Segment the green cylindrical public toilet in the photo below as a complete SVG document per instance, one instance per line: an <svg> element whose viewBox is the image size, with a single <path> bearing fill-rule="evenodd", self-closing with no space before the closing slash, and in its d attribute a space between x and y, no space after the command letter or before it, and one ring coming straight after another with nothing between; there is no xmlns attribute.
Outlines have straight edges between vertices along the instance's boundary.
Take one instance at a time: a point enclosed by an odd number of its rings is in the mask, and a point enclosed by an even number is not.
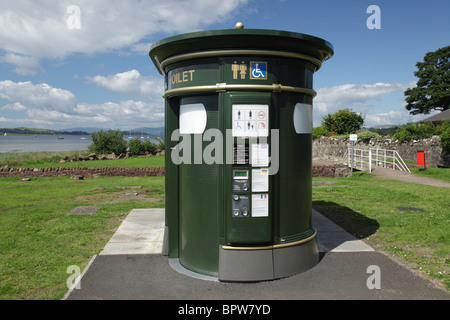
<svg viewBox="0 0 450 320"><path fill-rule="evenodd" d="M311 223L312 207L312 101L316 93L313 89L313 75L334 52L331 43L316 37L292 32L272 30L244 29L237 25L236 29L188 33L168 38L153 44L149 54L159 72L165 76L166 203L165 210L166 231L164 249L171 259L178 259L183 267L197 273L216 277L222 281L255 281L275 279L297 274L315 266L319 262L316 233Z"/></svg>

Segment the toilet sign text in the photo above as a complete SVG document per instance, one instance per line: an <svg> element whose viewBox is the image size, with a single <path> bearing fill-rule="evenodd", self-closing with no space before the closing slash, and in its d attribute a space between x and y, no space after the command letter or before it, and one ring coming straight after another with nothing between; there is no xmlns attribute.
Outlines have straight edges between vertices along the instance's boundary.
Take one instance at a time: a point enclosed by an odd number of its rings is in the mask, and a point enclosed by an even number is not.
<svg viewBox="0 0 450 320"><path fill-rule="evenodd" d="M170 74L170 78L169 80L172 86L173 85L188 82L192 82L194 79L194 75L196 70L186 70L188 71L184 71Z"/></svg>

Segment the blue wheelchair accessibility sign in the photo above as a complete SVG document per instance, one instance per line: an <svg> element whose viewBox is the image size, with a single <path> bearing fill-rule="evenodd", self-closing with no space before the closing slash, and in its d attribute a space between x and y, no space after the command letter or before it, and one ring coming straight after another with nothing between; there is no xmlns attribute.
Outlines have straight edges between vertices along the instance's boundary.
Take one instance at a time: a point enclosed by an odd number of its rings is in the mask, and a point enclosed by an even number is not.
<svg viewBox="0 0 450 320"><path fill-rule="evenodd" d="M250 65L251 66L250 79L261 79L266 80L267 78L267 62L251 62Z"/></svg>

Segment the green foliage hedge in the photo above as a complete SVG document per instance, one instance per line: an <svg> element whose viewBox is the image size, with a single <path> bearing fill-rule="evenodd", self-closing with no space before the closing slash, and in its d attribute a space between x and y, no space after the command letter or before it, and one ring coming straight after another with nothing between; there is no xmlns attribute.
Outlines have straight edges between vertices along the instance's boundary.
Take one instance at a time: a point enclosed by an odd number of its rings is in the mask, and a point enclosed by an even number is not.
<svg viewBox="0 0 450 320"><path fill-rule="evenodd" d="M356 132L361 129L364 124L364 117L358 113L354 112L350 109L344 109L336 112L332 114L328 114L327 116L323 117L322 126L325 127L328 132L334 132L339 135L340 134L352 134Z"/></svg>
<svg viewBox="0 0 450 320"><path fill-rule="evenodd" d="M393 138L401 142L412 140L418 140L430 137L436 134L436 129L433 123L427 123L423 124L411 124L402 127L394 133Z"/></svg>
<svg viewBox="0 0 450 320"><path fill-rule="evenodd" d="M327 130L324 126L320 126L320 127L313 128L313 133L312 131L313 138L317 139L323 136L327 136L328 132Z"/></svg>
<svg viewBox="0 0 450 320"><path fill-rule="evenodd" d="M124 132L117 130L112 130L104 131L102 130L91 134L91 138L93 142L89 147L89 151L99 154L106 154L113 153L117 155L121 154L126 152L127 148L127 143L124 139Z"/></svg>
<svg viewBox="0 0 450 320"><path fill-rule="evenodd" d="M375 132L371 131L363 131L358 133L358 139L366 141L368 141L371 139L382 139L382 136L379 134Z"/></svg>
<svg viewBox="0 0 450 320"><path fill-rule="evenodd" d="M394 133L393 138L398 141L403 142L413 140L418 140L428 138L434 135L440 136L440 143L445 153L450 153L450 121L445 121L439 126L434 126L434 124L430 122L422 124L411 124L402 127Z"/></svg>
<svg viewBox="0 0 450 320"><path fill-rule="evenodd" d="M411 124L404 126L400 126L393 134L393 139L402 142L413 140L419 140L432 137L433 135L440 136L440 144L442 147L444 152L450 153L450 121L446 121L441 124L443 125L434 126L434 124L430 122L422 124ZM313 138L317 139L323 136L334 136L337 138L347 138L349 134L340 135L336 135L336 132L330 131L323 125L313 129ZM383 136L373 131L363 131L358 133L358 139L366 141L373 139L382 139ZM331 118L331 114L326 117Z"/></svg>
<svg viewBox="0 0 450 320"><path fill-rule="evenodd" d="M134 138L128 141L124 140L124 132L117 130L112 130L104 131L94 132L91 136L93 143L89 147L89 151L99 154L108 154L113 153L117 155L122 154L127 152L127 148L131 155L136 155L147 152L150 153L154 153L158 149L163 150L165 146L163 140L159 138L157 143L154 143L148 140L142 142L139 138Z"/></svg>

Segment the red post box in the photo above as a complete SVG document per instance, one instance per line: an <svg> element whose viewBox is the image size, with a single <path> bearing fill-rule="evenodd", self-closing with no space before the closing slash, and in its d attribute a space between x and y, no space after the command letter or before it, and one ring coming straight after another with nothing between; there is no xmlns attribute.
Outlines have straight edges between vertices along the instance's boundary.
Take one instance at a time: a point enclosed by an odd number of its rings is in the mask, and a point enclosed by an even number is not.
<svg viewBox="0 0 450 320"><path fill-rule="evenodd" d="M424 151L417 151L417 162L419 169L425 169L425 155Z"/></svg>

